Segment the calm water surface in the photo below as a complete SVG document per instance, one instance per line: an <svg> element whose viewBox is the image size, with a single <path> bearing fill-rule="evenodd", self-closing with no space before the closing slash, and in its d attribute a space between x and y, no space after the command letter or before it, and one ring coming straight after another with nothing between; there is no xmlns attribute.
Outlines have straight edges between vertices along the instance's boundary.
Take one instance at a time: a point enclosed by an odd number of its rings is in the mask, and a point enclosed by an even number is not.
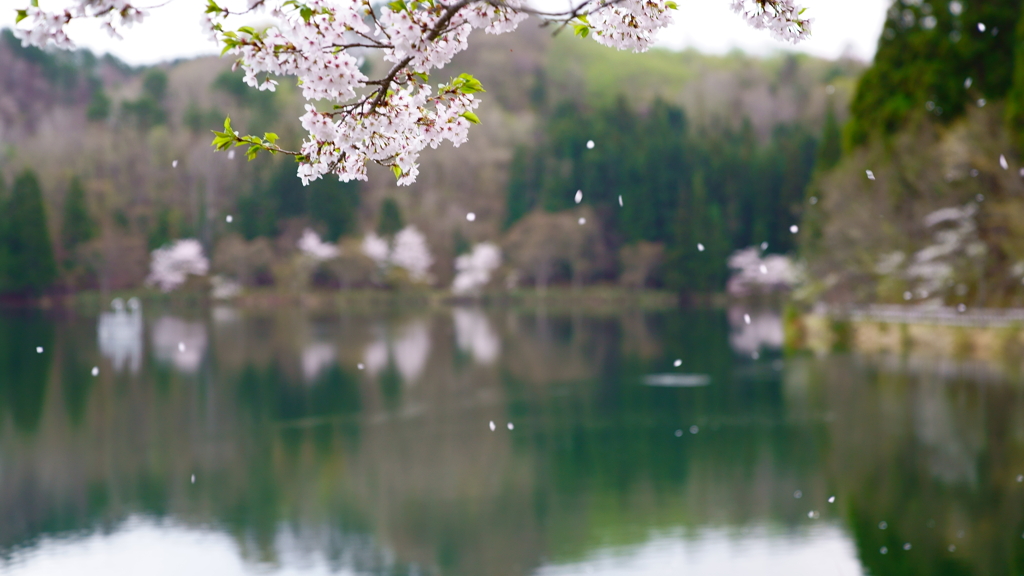
<svg viewBox="0 0 1024 576"><path fill-rule="evenodd" d="M216 307L205 313L150 310L58 319L32 314L0 316L0 574L139 574L608 575L731 574L826 575L1018 575L1024 571L1024 399L1019 377L992 366L910 358L781 356L778 318L754 313L748 326L741 310L596 315L457 309L423 315L319 315L295 309L263 314Z"/></svg>

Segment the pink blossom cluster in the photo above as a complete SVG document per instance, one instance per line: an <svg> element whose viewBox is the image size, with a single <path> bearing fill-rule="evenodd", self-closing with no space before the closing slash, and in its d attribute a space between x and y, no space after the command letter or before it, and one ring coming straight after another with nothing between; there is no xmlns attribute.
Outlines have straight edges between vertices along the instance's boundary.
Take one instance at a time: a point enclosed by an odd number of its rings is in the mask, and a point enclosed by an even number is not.
<svg viewBox="0 0 1024 576"><path fill-rule="evenodd" d="M63 49L73 49L74 45L68 37L64 28L74 18L97 18L103 28L110 36L121 39L118 28L131 27L134 23L141 22L148 12L134 7L129 0L78 0L63 10L55 11L47 11L34 4L18 12L21 25L14 28L14 35L22 40L24 46L33 46L44 47L50 44Z"/></svg>
<svg viewBox="0 0 1024 576"><path fill-rule="evenodd" d="M369 0L214 0L207 5L203 19L206 27L245 71L246 83L261 90L275 90L279 76L296 76L308 105L299 120L308 133L299 150L298 176L306 183L330 174L343 181L367 179L367 165L371 162L391 168L402 186L417 180L419 153L448 141L456 147L467 141L470 124L479 121L474 112L479 103L475 93L483 90L476 81L430 84L430 73L444 68L456 54L467 49L471 32L477 28L493 34L511 32L532 12L552 21L578 25L603 45L640 52L650 48L658 31L667 27L678 4L673 0L584 0L562 13L540 13L521 0L395 0L380 7ZM127 0L64 0L68 8L51 13L34 6L19 11L15 32L26 45L72 47L64 26L74 18L97 18L113 36L119 27L133 25L147 14ZM768 29L780 39L796 42L810 34L810 20L802 18L793 0L733 0L733 8L755 27ZM269 15L272 24L263 31L245 27L231 31L225 26L231 16L259 10ZM370 80L360 68L368 54L378 52L392 67L382 78ZM229 1L242 6L237 12L220 5Z"/></svg>
<svg viewBox="0 0 1024 576"><path fill-rule="evenodd" d="M810 37L812 19L802 17L803 9L791 0L732 0L731 6L734 12L742 16L754 29L766 29L778 40L796 43Z"/></svg>
<svg viewBox="0 0 1024 576"><path fill-rule="evenodd" d="M658 32L672 23L673 2L669 0L624 0L612 3L601 0L594 0L590 3L588 20L595 40L601 44L623 50L629 49L635 52L645 52L652 45Z"/></svg>

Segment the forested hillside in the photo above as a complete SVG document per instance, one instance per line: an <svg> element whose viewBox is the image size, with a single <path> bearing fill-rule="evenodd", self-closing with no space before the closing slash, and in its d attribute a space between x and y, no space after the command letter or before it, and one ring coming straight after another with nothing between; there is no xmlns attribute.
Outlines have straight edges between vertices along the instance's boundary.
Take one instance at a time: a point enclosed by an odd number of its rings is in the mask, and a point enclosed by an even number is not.
<svg viewBox="0 0 1024 576"><path fill-rule="evenodd" d="M721 289L727 255L734 249L767 241L770 250L787 251L793 246L789 226L800 221L802 192L820 159L830 160L861 65L780 54L763 60L739 54L716 56L658 50L642 55L617 52L529 26L512 35L480 38L483 49L458 56L451 73L468 72L480 79L487 91L468 145L425 153L418 183L399 189L388 170L371 169L368 183L321 181L303 188L288 158L264 156L247 163L243 154L213 153L210 134L229 114L236 129L246 132L276 131L287 148L299 146L301 99L287 81L274 93L249 90L227 60L204 58L139 69L86 52L48 53L23 47L5 30L0 42L0 177L12 186L20 176L36 175L43 204L35 227L48 230L56 274L27 288L4 284L6 292L140 287L147 273L150 251L179 238L198 237L212 261L213 271L248 285L279 285L295 275L296 243L304 228L312 227L328 242L338 241L344 262L315 272L313 280L327 286L393 285L392 280L374 277L358 246L363 234L379 229L383 201L390 199L399 220L423 231L434 261L428 281L443 287L451 283L455 256L486 240L504 247L505 265L493 281L500 285L540 283L536 270L545 269L543 282L614 282L702 291ZM561 251L518 241L527 230L565 233ZM7 219L1 233L9 252L19 241Z"/></svg>
<svg viewBox="0 0 1024 576"><path fill-rule="evenodd" d="M846 151L836 168L819 176L807 191L807 216L801 240L815 284L807 294L835 302L918 302L991 306L1024 305L1024 171L1020 168L1024 129L1024 15L1020 1L989 0L943 4L900 0L890 9L874 64L863 75L851 105L851 117L845 131Z"/></svg>

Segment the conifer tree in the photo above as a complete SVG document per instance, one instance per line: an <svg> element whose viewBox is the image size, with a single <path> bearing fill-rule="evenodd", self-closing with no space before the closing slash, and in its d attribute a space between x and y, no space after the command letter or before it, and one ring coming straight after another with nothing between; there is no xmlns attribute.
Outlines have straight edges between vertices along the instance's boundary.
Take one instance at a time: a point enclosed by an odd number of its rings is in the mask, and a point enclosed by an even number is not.
<svg viewBox="0 0 1024 576"><path fill-rule="evenodd" d="M393 198L386 198L382 203L381 210L378 222L377 232L380 236L391 237L404 228L404 224L398 204Z"/></svg>
<svg viewBox="0 0 1024 576"><path fill-rule="evenodd" d="M816 171L822 171L830 169L838 163L842 153L842 135L840 127L833 108L833 103L830 101L826 110L825 122L819 147L815 167Z"/></svg>
<svg viewBox="0 0 1024 576"><path fill-rule="evenodd" d="M64 203L61 236L62 246L70 255L76 247L95 238L98 232L98 225L89 212L84 189L79 178L75 176L71 181Z"/></svg>
<svg viewBox="0 0 1024 576"><path fill-rule="evenodd" d="M7 292L8 287L10 264L10 254L7 239L7 232L9 224L9 219L7 210L7 206L9 199L4 175L0 172L0 294Z"/></svg>
<svg viewBox="0 0 1024 576"><path fill-rule="evenodd" d="M39 294L53 284L58 274L48 230L46 212L37 176L30 170L25 170L15 179L10 197L3 212L7 220L4 242L9 254L5 286L5 291L20 294Z"/></svg>
<svg viewBox="0 0 1024 576"><path fill-rule="evenodd" d="M1012 85L1008 96L1006 110L1008 126L1018 150L1019 155L1024 156L1024 42L1018 41L1015 48L1013 67ZM1024 39L1024 10L1021 11L1016 28L1016 35L1018 39Z"/></svg>

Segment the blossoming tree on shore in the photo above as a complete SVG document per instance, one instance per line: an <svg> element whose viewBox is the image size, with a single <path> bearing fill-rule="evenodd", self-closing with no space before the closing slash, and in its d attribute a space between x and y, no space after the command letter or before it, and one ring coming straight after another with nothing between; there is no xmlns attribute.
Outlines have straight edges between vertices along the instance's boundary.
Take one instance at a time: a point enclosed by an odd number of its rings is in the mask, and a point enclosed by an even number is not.
<svg viewBox="0 0 1024 576"><path fill-rule="evenodd" d="M644 52L651 46L658 31L668 26L679 7L674 0L577 0L562 12L537 9L524 0L394 0L385 4L354 0L207 0L202 21L212 36L245 72L246 84L261 90L274 90L280 76L296 76L308 105L299 120L308 134L297 151L279 146L276 134L240 135L226 119L223 132L217 132L212 145L218 150L247 145L250 160L261 151L293 155L298 162L298 176L306 183L331 174L343 181L367 180L367 165L372 162L391 168L401 186L413 183L417 179L419 154L427 147L436 148L447 140L457 147L467 141L470 125L481 121L474 112L484 87L469 74L457 74L442 82L432 82L430 77L468 47L471 32L476 28L492 34L510 33L529 15L616 49ZM120 29L144 21L155 8L136 6L133 0L63 0L64 8L41 8L38 0L27 0L30 5L17 10L15 34L27 45L73 48L65 27L73 20L94 19L115 38ZM768 30L779 40L797 42L809 36L811 22L793 0L730 0L733 10L755 28ZM361 63L375 53L391 65L383 77L371 78L362 73ZM266 29L229 26L238 16L259 12L273 21Z"/></svg>

